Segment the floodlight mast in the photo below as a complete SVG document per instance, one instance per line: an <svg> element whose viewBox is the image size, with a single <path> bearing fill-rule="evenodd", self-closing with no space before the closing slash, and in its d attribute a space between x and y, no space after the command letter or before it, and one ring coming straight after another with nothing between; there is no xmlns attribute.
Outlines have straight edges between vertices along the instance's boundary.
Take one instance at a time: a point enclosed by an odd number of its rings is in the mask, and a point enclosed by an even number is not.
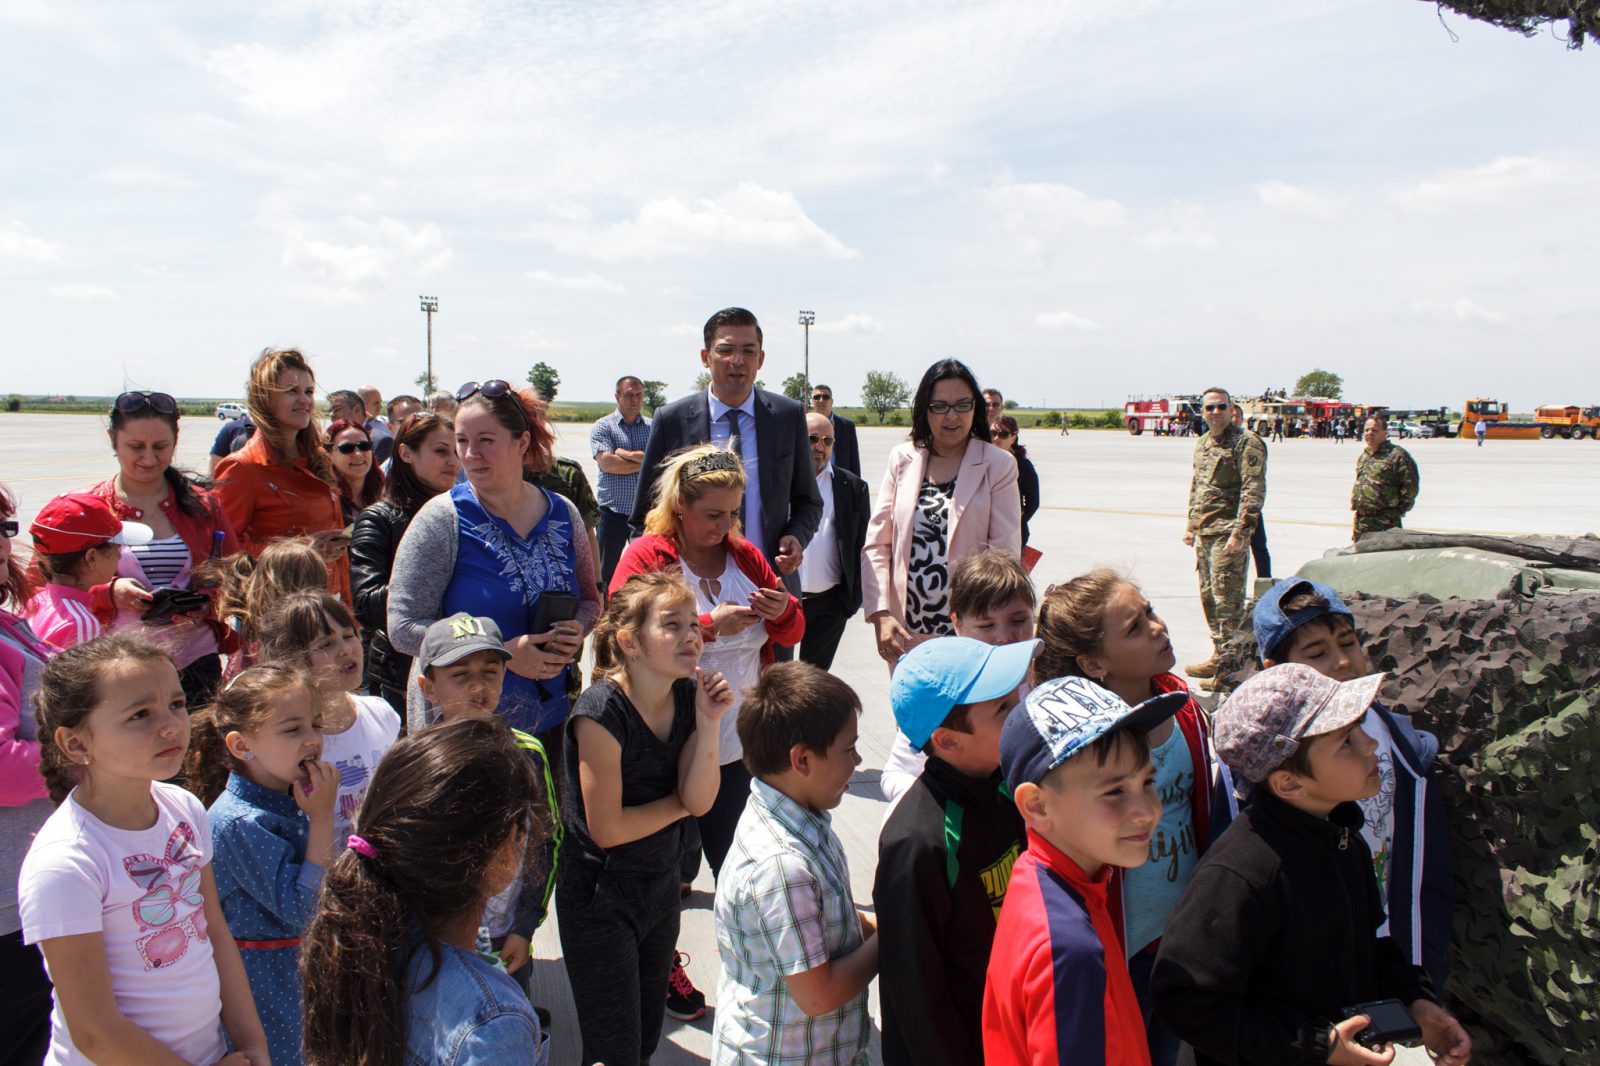
<svg viewBox="0 0 1600 1066"><path fill-rule="evenodd" d="M426 373L427 391L432 392L436 387L432 366L432 315L438 311L438 297L422 295L420 299L420 307L427 317L427 356Z"/></svg>
<svg viewBox="0 0 1600 1066"><path fill-rule="evenodd" d="M814 312L802 309L799 313L798 323L804 327L805 336L804 347L804 395L807 399L802 403L809 402L811 389L811 383L809 371L809 329L815 323L816 317Z"/></svg>

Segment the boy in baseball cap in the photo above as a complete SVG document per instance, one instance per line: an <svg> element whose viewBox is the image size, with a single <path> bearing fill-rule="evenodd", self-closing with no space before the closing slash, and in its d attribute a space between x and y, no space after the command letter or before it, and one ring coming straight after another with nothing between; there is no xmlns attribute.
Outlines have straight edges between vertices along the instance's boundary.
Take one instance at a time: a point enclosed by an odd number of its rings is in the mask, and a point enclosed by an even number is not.
<svg viewBox="0 0 1600 1066"><path fill-rule="evenodd" d="M1447 814L1434 769L1439 746L1435 736L1414 727L1409 718L1373 701L1360 727L1377 745L1380 785L1377 794L1358 801L1363 814L1362 834L1372 854L1375 876L1388 918L1379 933L1391 935L1412 963L1426 967L1436 989L1443 989L1447 975L1445 960L1453 926L1453 884ZM1331 586L1297 577L1278 582L1259 600L1253 614L1253 627L1263 666L1294 663L1308 666L1337 681L1350 681L1372 672L1353 614Z"/></svg>
<svg viewBox="0 0 1600 1066"><path fill-rule="evenodd" d="M547 832L527 835L531 845L514 880L486 905L480 924L489 937L489 945L526 994L531 988L531 937L546 918L554 885L563 833L555 787L545 747L536 737L512 728L517 746L523 750L543 787L546 802L535 804L530 814ZM441 722L463 717L494 717L498 708L507 662L513 657L504 645L500 629L493 619L460 612L432 623L426 631L416 659L418 681L430 718ZM548 1012L536 1006L542 1026L548 1024Z"/></svg>
<svg viewBox="0 0 1600 1066"><path fill-rule="evenodd" d="M1080 676L1066 676L1043 683L1005 720L999 747L1001 769L1027 827L1027 849L1014 864L990 955L983 1009L983 1061L991 1066L1045 1062L1091 1062L1117 1066L1148 1066L1149 1057L1142 1014L1128 972L1109 890L1112 867L1137 867L1148 859L1150 837L1161 815L1146 731L1175 714L1188 700L1187 692L1162 693L1132 708L1113 693Z"/></svg>
<svg viewBox="0 0 1600 1066"><path fill-rule="evenodd" d="M69 493L50 499L30 525L34 548L34 560L45 583L23 608L23 615L39 638L63 650L98 636L102 631L102 619L109 619L113 613L112 594L123 545L144 545L154 538L153 530L144 524L120 521L105 499L90 493Z"/></svg>
<svg viewBox="0 0 1600 1066"><path fill-rule="evenodd" d="M932 639L918 645L898 661L891 685L891 699L900 734L928 756L921 773L897 801L881 832L872 901L879 920L883 1056L885 1066L936 1066L982 1062L982 1007L985 976L998 916L1013 864L1026 843L1025 826L999 773L1001 728L1017 703L1040 641L1028 640L997 646L959 636Z"/></svg>
<svg viewBox="0 0 1600 1066"><path fill-rule="evenodd" d="M1376 674L1341 682L1298 663L1267 668L1241 685L1215 715L1215 750L1250 796L1250 805L1206 853L1167 925L1150 983L1156 1013L1164 1027L1194 1048L1196 1064L1300 1061L1378 1065L1393 1057L1358 1042L1371 1019L1354 1006L1392 998L1405 1005L1437 1062L1466 1063L1471 1044L1460 1024L1439 1006L1426 972L1410 963L1392 939L1375 935L1384 918L1356 801L1376 794L1380 783L1374 743L1360 726L1383 678Z"/></svg>

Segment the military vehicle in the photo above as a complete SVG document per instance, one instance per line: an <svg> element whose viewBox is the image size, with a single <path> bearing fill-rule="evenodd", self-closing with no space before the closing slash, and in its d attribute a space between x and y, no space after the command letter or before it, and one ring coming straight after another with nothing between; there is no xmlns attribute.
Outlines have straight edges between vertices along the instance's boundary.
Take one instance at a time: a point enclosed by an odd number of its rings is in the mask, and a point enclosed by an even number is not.
<svg viewBox="0 0 1600 1066"><path fill-rule="evenodd" d="M1379 698L1441 742L1435 774L1443 788L1451 823L1455 926L1449 959L1448 1001L1473 1031L1473 1063L1549 1066L1600 1063L1600 659L1600 537L1492 537L1391 530L1367 535L1302 567L1299 575L1334 586L1350 606L1374 669L1388 674ZM1257 669L1254 640L1247 629L1228 643L1217 679L1221 696Z"/></svg>

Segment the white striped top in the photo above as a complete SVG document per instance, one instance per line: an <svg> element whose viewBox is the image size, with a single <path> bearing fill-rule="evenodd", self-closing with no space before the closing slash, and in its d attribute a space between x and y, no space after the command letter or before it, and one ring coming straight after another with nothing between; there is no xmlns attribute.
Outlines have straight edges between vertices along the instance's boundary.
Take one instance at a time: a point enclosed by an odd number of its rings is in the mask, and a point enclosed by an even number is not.
<svg viewBox="0 0 1600 1066"><path fill-rule="evenodd" d="M132 546L131 550L144 574L148 585L153 588L170 586L174 580L191 562L190 551L181 536L175 535L168 538L154 540L148 544Z"/></svg>

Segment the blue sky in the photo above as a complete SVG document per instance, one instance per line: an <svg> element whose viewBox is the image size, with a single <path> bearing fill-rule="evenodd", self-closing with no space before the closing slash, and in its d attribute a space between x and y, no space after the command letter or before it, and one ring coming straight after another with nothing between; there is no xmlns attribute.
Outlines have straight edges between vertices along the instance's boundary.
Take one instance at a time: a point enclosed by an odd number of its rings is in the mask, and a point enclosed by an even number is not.
<svg viewBox="0 0 1600 1066"><path fill-rule="evenodd" d="M1286 384L1317 365L1343 373L1352 398L1421 406L1495 394L1517 405L1600 398L1594 367L1600 239L1588 221L1600 182L1597 56L1447 16L1413 0L902 2L511 3L467 0L216 3L5 1L0 14L0 289L6 297L0 391L113 393L126 383L189 395L237 395L250 357L264 345L296 344L312 355L323 387L408 388L424 362L419 292L439 296L434 358L442 382L522 374L536 360L557 366L568 399L605 399L620 372L664 379L681 394L697 373L698 325L718 306L747 305L766 323L769 384L800 368L799 308L815 309L811 374L852 402L868 369L892 369L913 382L933 359L953 354L1023 403L1087 407L1223 381L1242 393Z"/></svg>

